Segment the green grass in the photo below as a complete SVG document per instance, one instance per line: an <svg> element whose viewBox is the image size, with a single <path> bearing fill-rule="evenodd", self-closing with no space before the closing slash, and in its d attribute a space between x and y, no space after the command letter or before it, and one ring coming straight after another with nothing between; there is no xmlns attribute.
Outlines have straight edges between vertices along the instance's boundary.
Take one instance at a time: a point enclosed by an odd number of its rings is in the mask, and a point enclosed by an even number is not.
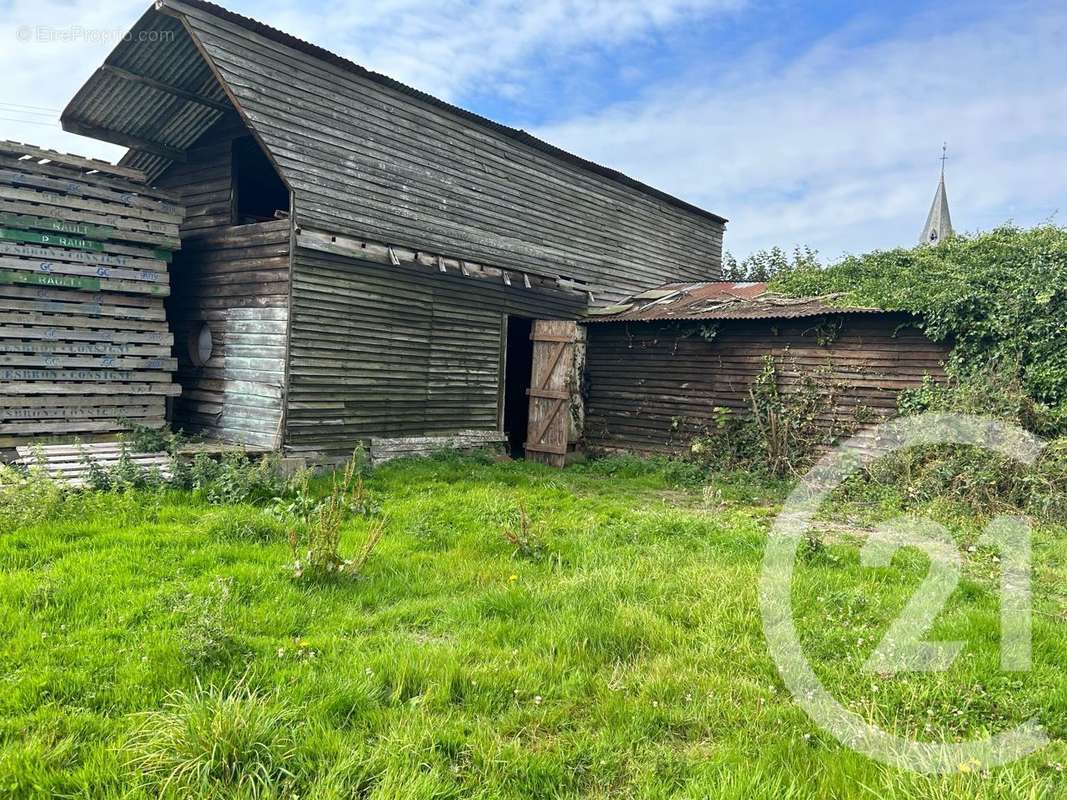
<svg viewBox="0 0 1067 800"><path fill-rule="evenodd" d="M704 481L685 467L616 459L555 471L527 464L442 459L396 463L375 471L368 484L388 519L387 535L359 578L321 583L294 580L284 530L260 508L215 508L178 492L99 495L50 508L50 520L0 532L0 798L58 797L543 798L1027 798L1067 796L1067 633L1064 626L1067 546L1060 529L1035 534L1034 670L1021 676L999 673L995 568L987 551L968 552L965 579L938 620L935 637L967 639L964 655L948 673L873 679L858 669L925 573L925 561L914 552L900 554L891 569L861 569L854 537L842 535L800 561L794 594L802 640L826 686L861 715L899 733L964 739L1037 715L1054 740L1046 750L1005 768L930 778L903 772L848 751L811 723L786 692L762 638L756 590L765 536L787 488L735 475ZM502 534L514 526L521 501L539 546L518 551ZM950 509L942 517L965 543L980 527ZM370 522L356 518L346 528L345 555L355 552ZM871 509L844 509L837 516L870 522Z"/></svg>

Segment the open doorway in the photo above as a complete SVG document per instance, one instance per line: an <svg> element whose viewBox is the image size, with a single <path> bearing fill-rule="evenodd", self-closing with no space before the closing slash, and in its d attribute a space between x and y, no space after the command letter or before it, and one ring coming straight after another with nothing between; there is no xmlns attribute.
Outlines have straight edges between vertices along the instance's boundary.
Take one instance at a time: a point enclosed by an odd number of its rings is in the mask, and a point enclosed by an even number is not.
<svg viewBox="0 0 1067 800"><path fill-rule="evenodd" d="M530 387L533 357L532 320L509 315L505 318L506 336L503 405L503 431L508 437L509 454L514 458L524 457L524 444L527 432L529 405L528 391Z"/></svg>

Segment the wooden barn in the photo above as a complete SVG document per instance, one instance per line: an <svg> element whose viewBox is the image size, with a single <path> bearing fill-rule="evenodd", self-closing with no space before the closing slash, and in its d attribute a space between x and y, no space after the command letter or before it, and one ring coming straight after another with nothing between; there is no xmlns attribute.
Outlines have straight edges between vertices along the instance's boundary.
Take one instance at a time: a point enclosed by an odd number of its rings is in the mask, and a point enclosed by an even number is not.
<svg viewBox="0 0 1067 800"><path fill-rule="evenodd" d="M161 0L149 9L67 106L61 118L65 130L130 147L122 166L139 170L186 206L167 305L178 361L174 425L222 439L318 460L344 456L360 441L394 452L509 436L515 448L556 461L567 446L566 422L575 321L589 308L670 281L705 281L719 277L725 219L518 131L464 111L277 30L200 0Z"/></svg>
<svg viewBox="0 0 1067 800"><path fill-rule="evenodd" d="M769 294L764 283L703 282L667 285L638 294L614 306L594 310L587 325L584 444L589 450L676 454L687 451L693 437L715 429L725 408L732 414L747 414L752 406L750 391L770 359L778 392L785 394L814 386L820 392L819 427L829 433L847 430L849 423L868 424L895 414L899 391L920 386L927 377L941 381L949 345L930 341L916 326L913 316L871 308L834 306L832 298L788 298Z"/></svg>

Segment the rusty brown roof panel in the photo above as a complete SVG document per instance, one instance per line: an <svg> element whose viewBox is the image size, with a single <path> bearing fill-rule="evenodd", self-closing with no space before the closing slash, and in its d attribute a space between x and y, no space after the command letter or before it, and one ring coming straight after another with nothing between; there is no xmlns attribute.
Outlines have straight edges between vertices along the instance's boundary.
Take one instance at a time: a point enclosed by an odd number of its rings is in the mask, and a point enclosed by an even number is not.
<svg viewBox="0 0 1067 800"><path fill-rule="evenodd" d="M832 302L841 295L817 297L793 298L768 292L766 282L711 282L680 284L669 284L633 296L615 305L590 311L586 322L628 322L641 321L743 319L783 319L809 317L830 314L884 313L883 309L870 307L836 306Z"/></svg>

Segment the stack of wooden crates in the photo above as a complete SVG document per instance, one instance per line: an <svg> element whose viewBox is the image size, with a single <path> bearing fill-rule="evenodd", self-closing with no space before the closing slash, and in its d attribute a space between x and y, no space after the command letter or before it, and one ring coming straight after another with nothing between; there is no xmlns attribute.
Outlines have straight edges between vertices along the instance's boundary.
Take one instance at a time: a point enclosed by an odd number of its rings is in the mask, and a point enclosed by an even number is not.
<svg viewBox="0 0 1067 800"><path fill-rule="evenodd" d="M11 447L28 441L109 438L134 425L160 428L165 422L167 398L181 392L172 379L176 365L163 302L170 290L168 265L177 247L183 211L170 194L147 187L142 173L105 162L61 154L13 142L0 142L0 447Z"/></svg>

